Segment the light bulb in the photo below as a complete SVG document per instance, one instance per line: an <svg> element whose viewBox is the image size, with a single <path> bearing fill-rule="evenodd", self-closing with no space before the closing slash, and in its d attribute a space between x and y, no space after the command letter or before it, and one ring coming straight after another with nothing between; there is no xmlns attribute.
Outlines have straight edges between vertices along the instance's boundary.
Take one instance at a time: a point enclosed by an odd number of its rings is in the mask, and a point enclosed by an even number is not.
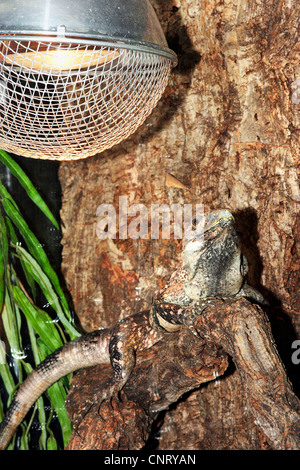
<svg viewBox="0 0 300 470"><path fill-rule="evenodd" d="M17 66L35 70L40 72L77 70L76 69L98 66L115 59L119 54L118 50L104 49L85 49L57 47L56 49L46 50L41 49L28 51L28 50L24 53L18 51L5 55L5 64L10 65Z"/></svg>
<svg viewBox="0 0 300 470"><path fill-rule="evenodd" d="M168 48L166 39L150 0L71 0L27 0L1 0L0 5L0 148L31 158L70 160L91 156L108 149L126 139L142 124L155 107L166 88L171 68L177 64L176 54Z"/></svg>

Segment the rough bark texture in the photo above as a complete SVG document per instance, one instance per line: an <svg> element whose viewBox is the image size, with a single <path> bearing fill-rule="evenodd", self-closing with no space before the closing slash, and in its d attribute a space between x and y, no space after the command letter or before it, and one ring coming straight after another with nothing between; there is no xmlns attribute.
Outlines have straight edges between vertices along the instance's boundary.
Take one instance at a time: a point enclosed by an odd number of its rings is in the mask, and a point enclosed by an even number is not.
<svg viewBox="0 0 300 470"><path fill-rule="evenodd" d="M78 425L69 442L68 449L86 449L91 448L100 450L107 449L137 450L145 447L150 438L153 424L158 418L157 412L149 412L153 405L164 409L176 402L187 392L199 387L203 383L213 380L224 373L228 366L227 354L218 346L213 343L197 339L189 330L184 330L179 333L167 334L165 339L150 349L138 356L136 366L121 396L121 402L113 398L112 406L106 402L99 408L99 404L95 403L92 412L88 413ZM80 372L74 380L72 389L69 395L68 408L72 420L76 420L82 409L84 401L90 398L101 382L111 376L111 367L98 367Z"/></svg>
<svg viewBox="0 0 300 470"><path fill-rule="evenodd" d="M179 64L172 74L169 85L162 100L143 126L129 139L112 149L90 159L61 164L60 174L63 196L62 219L64 224L63 243L63 270L74 304L74 309L86 331L113 324L120 318L149 307L153 296L176 267L181 251L181 242L177 240L120 240L100 241L96 234L96 208L103 203L112 203L118 211L119 196L126 195L129 204L142 203L149 207L154 203L203 203L206 210L228 207L235 213L243 251L250 263L249 282L266 296L270 303L268 313L276 343L295 390L299 393L299 366L291 363L292 343L300 334L299 307L299 199L298 169L299 165L300 107L299 29L300 6L297 0L230 1L154 0L153 4L161 21L170 46L178 54ZM216 384L212 382L192 393L166 413L160 429L158 445L161 449L203 448L207 449L242 448L265 448L261 429L249 411L250 405L240 377L232 364L230 371ZM186 187L177 188L167 175L172 175Z"/></svg>
<svg viewBox="0 0 300 470"><path fill-rule="evenodd" d="M137 365L122 392L122 400L113 399L110 403L94 404L92 413L87 413L78 424L68 445L68 449L127 449L136 450L145 448L150 445L151 425L159 421L157 414L150 410L164 410L177 403L187 392L198 388L202 384L223 375L228 366L226 351L233 358L252 418L261 432L260 448L296 450L300 448L300 401L293 392L275 346L267 318L259 307L253 306L245 299L234 299L225 301L217 300L198 315L195 326L200 337L196 337L184 327L180 333L166 334L165 339L137 357ZM95 389L111 375L110 367L98 367L93 370L83 371L75 380L69 398L70 415L74 421L80 414L85 400L89 400ZM197 313L197 304L187 309Z"/></svg>

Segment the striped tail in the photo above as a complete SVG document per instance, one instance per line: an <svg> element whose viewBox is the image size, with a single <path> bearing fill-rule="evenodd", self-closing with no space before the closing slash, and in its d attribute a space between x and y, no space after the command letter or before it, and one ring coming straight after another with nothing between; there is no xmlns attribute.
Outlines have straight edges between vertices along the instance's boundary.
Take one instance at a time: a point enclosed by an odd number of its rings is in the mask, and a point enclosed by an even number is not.
<svg viewBox="0 0 300 470"><path fill-rule="evenodd" d="M47 357L25 380L20 387L11 404L4 419L0 425L0 451L6 448L18 427L31 407L44 391L45 391L54 383L61 378L70 373L79 369L92 366L103 363L109 363L110 361L108 349L110 337L109 330L103 329L82 336L68 343Z"/></svg>

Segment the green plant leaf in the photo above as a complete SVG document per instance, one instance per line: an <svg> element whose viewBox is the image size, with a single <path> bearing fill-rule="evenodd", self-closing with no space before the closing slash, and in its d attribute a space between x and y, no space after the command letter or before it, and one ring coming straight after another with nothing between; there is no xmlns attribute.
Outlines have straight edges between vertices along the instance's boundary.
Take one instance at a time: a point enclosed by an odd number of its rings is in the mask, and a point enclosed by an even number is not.
<svg viewBox="0 0 300 470"><path fill-rule="evenodd" d="M36 298L36 291L35 282L34 280L29 266L24 264L20 259L21 264L24 274L32 295L34 301ZM9 236L13 245L18 245L18 240L15 231L9 218L7 216L5 220L5 221L7 225ZM18 276L14 273L15 279Z"/></svg>
<svg viewBox="0 0 300 470"><path fill-rule="evenodd" d="M14 392L16 388L16 386L8 365L6 359L6 354L4 342L0 341L0 374L4 384L7 393L9 397L9 401L10 401Z"/></svg>
<svg viewBox="0 0 300 470"><path fill-rule="evenodd" d="M6 198L10 200L10 201L14 206L14 208L18 211L19 211L18 207L13 199L5 187L0 180L0 195L4 198Z"/></svg>
<svg viewBox="0 0 300 470"><path fill-rule="evenodd" d="M4 150L0 150L0 159L2 162L18 180L25 190L30 199L36 204L39 208L59 231L59 225L55 218L41 196L33 185L30 180L21 168Z"/></svg>
<svg viewBox="0 0 300 470"><path fill-rule="evenodd" d="M63 342L50 316L44 311L38 308L30 302L26 295L19 286L13 286L13 292L14 298L17 303L30 324L43 341L48 347L52 351L62 346Z"/></svg>
<svg viewBox="0 0 300 470"><path fill-rule="evenodd" d="M26 243L30 252L45 273L51 281L59 297L65 314L70 321L72 321L69 311L68 303L63 292L58 278L48 259L46 254L41 245L29 228L27 224L16 207L14 202L11 197L7 198L3 197L2 201L5 211L19 231Z"/></svg>
<svg viewBox="0 0 300 470"><path fill-rule="evenodd" d="M57 440L56 439L50 427L50 424L53 417L53 408L51 408L51 411L49 415L48 420L46 424L47 430L47 435L46 450L57 450L58 448Z"/></svg>
<svg viewBox="0 0 300 470"><path fill-rule="evenodd" d="M66 446L68 442L72 432L72 425L65 407L65 402L70 381L70 374L64 378L67 379L67 387L64 386L64 381L62 380L58 381L48 388L46 392L57 415L61 428L64 442L64 446ZM50 353L45 346L46 345L40 344L40 346L42 353L42 358L46 357Z"/></svg>
<svg viewBox="0 0 300 470"><path fill-rule="evenodd" d="M28 438L28 434L26 425L21 425L22 433L21 438L20 436L19 450L29 450ZM9 447L10 448L13 450L15 445L13 442L13 446Z"/></svg>
<svg viewBox="0 0 300 470"><path fill-rule="evenodd" d="M23 326L27 325L27 331L34 359L37 364L53 351L60 347L66 342L65 331L67 331L71 339L80 336L74 325L66 298L62 289L57 275L51 265L43 248L26 222L13 198L0 181L0 235L0 311L7 340L14 359L14 371L7 362L4 343L0 341L0 372L4 387L8 396L6 405L10 404L16 390L28 374L32 371L32 367L23 351ZM41 449L55 449L59 446L49 426L52 412L56 412L61 428L65 446L71 434L72 426L64 405L66 395L70 385L70 376L66 376L50 387L46 393L51 405L52 411L46 420L44 405L45 396L38 399L35 406L41 429L39 444ZM57 229L58 224L43 200L21 168L12 159L6 152L0 150L0 159L17 179L26 191L29 197L52 222ZM22 433L20 438L13 437L12 441L8 448L13 450L17 444L19 449L29 449L31 426L35 411L27 422L25 419L21 425ZM46 312L35 305L36 293L42 292L58 317L54 321ZM0 418L5 408L0 400ZM26 286L26 290L21 283L19 275ZM15 371L18 377L16 381Z"/></svg>
<svg viewBox="0 0 300 470"><path fill-rule="evenodd" d="M19 255L24 262L29 264L35 281L39 284L46 298L52 307L56 312L61 322L64 326L72 338L80 336L80 334L69 321L66 317L63 309L60 302L60 298L55 291L48 277L43 270L39 264L25 249L20 246L15 246L16 250Z"/></svg>
<svg viewBox="0 0 300 470"><path fill-rule="evenodd" d="M66 392L61 381L54 383L48 390L47 393L50 398L58 417L62 431L62 434L64 442L65 447L69 441L72 431L72 425L67 413L66 406L65 408Z"/></svg>
<svg viewBox="0 0 300 470"><path fill-rule="evenodd" d="M15 363L18 369L21 381L22 379L22 369L20 365L20 361L24 356L24 352L22 347L20 331L20 327L19 314L18 308L11 300L10 295L8 289L6 289L5 296L5 302L2 313L2 319L3 325L7 339L9 343L12 354L15 359Z"/></svg>
<svg viewBox="0 0 300 470"><path fill-rule="evenodd" d="M5 270L8 263L8 248L7 233L4 219L0 212L0 316L3 309L4 304L5 292Z"/></svg>
<svg viewBox="0 0 300 470"><path fill-rule="evenodd" d="M36 404L38 411L41 433L39 441L40 443L40 448L46 449L47 436L46 421L46 415L44 406L44 400L42 396L37 400ZM27 322L30 340L31 347L36 365L40 364L40 359L39 348L35 337L34 330L30 323ZM24 366L28 376L33 370L30 364L24 363Z"/></svg>
<svg viewBox="0 0 300 470"><path fill-rule="evenodd" d="M51 430L48 430L49 435L50 434L47 440L46 449L49 450L57 450L57 442Z"/></svg>

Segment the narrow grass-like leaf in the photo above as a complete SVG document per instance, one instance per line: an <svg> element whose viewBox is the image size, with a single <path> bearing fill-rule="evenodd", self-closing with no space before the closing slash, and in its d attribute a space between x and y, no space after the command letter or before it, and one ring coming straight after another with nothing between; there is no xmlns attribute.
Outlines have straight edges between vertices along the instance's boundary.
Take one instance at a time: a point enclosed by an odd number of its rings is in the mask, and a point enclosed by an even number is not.
<svg viewBox="0 0 300 470"><path fill-rule="evenodd" d="M24 353L22 343L21 325L26 320L31 348L36 364L40 363L47 355L63 345L66 340L64 331L67 331L71 339L80 336L73 323L68 304L57 275L52 267L44 250L24 219L16 203L11 195L0 181L0 202L2 206L0 213L0 312L3 305L2 317L7 339L14 358L14 367L18 368L17 374L20 383L16 384L15 379L6 360L6 353L0 341L0 372L4 387L8 395L7 406L11 401L16 390L26 376L32 371L32 367ZM51 408L57 415L62 431L65 446L72 432L72 426L65 408L65 401L70 382L70 376L66 376L48 389L47 394L51 404ZM48 207L23 171L6 152L0 150L0 159L21 184L30 198L58 229L58 224ZM41 426L40 449L57 449L57 442L49 426L52 413L48 416L48 423L44 407L44 397L40 397L35 407L38 411L38 418ZM16 443L19 449L29 449L31 426L34 416L35 410L28 421L21 424L22 434L18 439L14 436L9 448L14 450ZM61 321L56 323L46 312L35 305L36 293L41 291ZM18 273L20 268L25 276L25 287L21 284ZM2 418L4 406L0 402L0 414ZM18 264L13 264L14 259L18 258ZM12 246L16 252L10 251ZM30 288L29 294L25 291Z"/></svg>
<svg viewBox="0 0 300 470"><path fill-rule="evenodd" d="M1 396L0 398L0 422L2 422L4 418L4 414L3 403L1 399Z"/></svg>
<svg viewBox="0 0 300 470"><path fill-rule="evenodd" d="M62 434L65 447L68 443L72 432L72 425L66 410L65 404L66 396L66 392L63 386L61 381L54 383L48 390L47 393L54 407L62 430Z"/></svg>
<svg viewBox="0 0 300 470"><path fill-rule="evenodd" d="M29 264L31 268L33 276L35 280L40 286L46 298L51 306L56 312L61 322L64 326L72 338L80 336L79 332L71 325L69 321L66 317L59 300L60 300L57 294L53 288L51 283L48 277L42 269L40 265L36 261L29 253L20 246L16 246L17 253L18 253L24 262Z"/></svg>
<svg viewBox="0 0 300 470"><path fill-rule="evenodd" d="M32 326L36 332L48 347L52 351L62 346L63 342L50 316L46 312L32 304L25 294L19 286L13 286L13 292L14 298L17 303L28 321Z"/></svg>
<svg viewBox="0 0 300 470"><path fill-rule="evenodd" d="M8 233L6 225L6 221L4 217L2 217L1 212L0 210L0 243L3 260L4 266L7 266L8 262L8 251L9 249L8 244L9 246L8 239Z"/></svg>
<svg viewBox="0 0 300 470"><path fill-rule="evenodd" d="M4 265L5 267L4 261L3 252L0 245L0 316L3 309L4 304L5 292L5 270Z"/></svg>
<svg viewBox="0 0 300 470"><path fill-rule="evenodd" d="M56 450L58 449L57 442L52 431L50 430L48 430L49 436L47 440L46 449L49 450Z"/></svg>
<svg viewBox="0 0 300 470"><path fill-rule="evenodd" d="M51 412L50 412L46 426L47 426L47 434L48 436L46 445L46 449L49 450L57 450L58 448L58 444L56 439L50 427L51 422L53 417L53 408L51 408Z"/></svg>
<svg viewBox="0 0 300 470"><path fill-rule="evenodd" d="M38 240L29 228L15 204L12 198L10 197L2 197L2 203L4 208L7 214L11 220L18 229L32 255L36 258L37 262L40 264L51 280L53 284L58 291L58 294L62 296L62 299L67 306L67 301L65 300L63 292L62 292L58 278L50 263L46 254Z"/></svg>
<svg viewBox="0 0 300 470"><path fill-rule="evenodd" d="M18 440L19 444L18 449L21 450L29 450L28 427L27 429L26 423L25 422L22 426L21 424L22 433L21 437ZM13 443L13 446L9 447L9 449L13 450L15 446L16 438Z"/></svg>
<svg viewBox="0 0 300 470"><path fill-rule="evenodd" d="M17 211L18 209L18 207L13 199L10 194L0 180L0 195L4 198L9 199L10 201L14 206Z"/></svg>
<svg viewBox="0 0 300 470"><path fill-rule="evenodd" d="M12 374L11 374L8 366L6 362L5 364L0 364L0 371L1 377L5 386L5 388L9 396L12 396L16 388L16 386L13 379Z"/></svg>
<svg viewBox="0 0 300 470"><path fill-rule="evenodd" d="M47 436L46 423L46 417L43 397L40 397L36 403L38 411L40 427L41 429L40 444L40 448L46 449ZM34 358L36 366L40 363L40 358L39 349L36 340L33 328L28 321L27 323L30 340L31 348ZM32 372L32 368L30 364L27 363L23 363L25 369L28 376Z"/></svg>
<svg viewBox="0 0 300 470"><path fill-rule="evenodd" d="M33 185L30 180L18 164L4 151L0 149L0 159L2 162L18 180L25 190L29 197L47 217L57 229L59 229L59 225L55 218L41 196Z"/></svg>
<svg viewBox="0 0 300 470"><path fill-rule="evenodd" d="M65 402L67 394L67 390L69 387L69 380L67 389L65 388L63 379L55 383L47 389L47 394L56 413L61 427L64 442L64 446L66 446L68 442L72 432L72 425L66 410L65 406ZM42 358L47 356L49 352L46 347L42 344L40 344L41 350L43 350ZM65 379L69 379L71 376L66 376Z"/></svg>
<svg viewBox="0 0 300 470"><path fill-rule="evenodd" d="M4 384L5 388L10 400L16 388L16 386L8 365L7 362L6 358L6 354L4 342L0 341L0 374Z"/></svg>
<svg viewBox="0 0 300 470"><path fill-rule="evenodd" d="M57 295L60 299L65 314L71 322L72 320L69 311L68 304L59 282L59 280L49 261L47 256L45 252L37 239L31 231L25 221L22 217L18 210L16 210L13 203L7 198L2 198L3 206L7 214L11 219L12 221L17 227L25 241L31 254L34 257L45 273L51 281L57 293Z"/></svg>
<svg viewBox="0 0 300 470"><path fill-rule="evenodd" d="M24 352L22 348L20 333L20 327L18 315L18 309L16 305L12 303L9 294L8 289L6 289L5 298L5 302L4 307L2 313L2 320L5 333L9 343L12 355L15 359L15 363L18 369L20 380L22 380L22 367L21 367L18 359L22 359L24 356Z"/></svg>
<svg viewBox="0 0 300 470"><path fill-rule="evenodd" d="M0 212L0 316L3 309L4 304L5 292L5 269L7 265L8 254L8 250L7 233L4 219Z"/></svg>
<svg viewBox="0 0 300 470"><path fill-rule="evenodd" d="M31 294L34 301L36 298L36 289L35 282L34 280L29 266L24 264L20 259L22 269L29 287L30 287ZM15 231L11 222L9 218L7 216L5 220L7 227L9 236L12 245L17 245L19 244ZM17 276L14 272L14 274L17 279Z"/></svg>
<svg viewBox="0 0 300 470"><path fill-rule="evenodd" d="M37 406L39 419L41 434L39 440L39 446L44 450L46 450L47 446L47 426L46 424L47 422L45 410L45 405L43 397L40 397L37 401Z"/></svg>

